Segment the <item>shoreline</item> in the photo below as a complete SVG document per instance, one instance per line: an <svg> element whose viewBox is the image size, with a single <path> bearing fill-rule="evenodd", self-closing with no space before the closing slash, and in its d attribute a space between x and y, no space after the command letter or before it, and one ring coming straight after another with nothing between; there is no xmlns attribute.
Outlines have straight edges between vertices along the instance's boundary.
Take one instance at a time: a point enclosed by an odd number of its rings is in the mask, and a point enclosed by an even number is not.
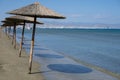
<svg viewBox="0 0 120 80"><path fill-rule="evenodd" d="M23 49L22 52L22 56L23 57L19 58L17 52L18 54L18 48L16 49L14 49L13 45L11 43L11 38L9 39L4 32L2 32L1 28L0 31L0 80L39 80L37 79L42 80L44 80L44 78L42 74L41 74L39 69L40 65L41 64L36 63L38 62L33 61L33 65L32 74L28 74L28 61L29 55L27 55L27 54Z"/></svg>

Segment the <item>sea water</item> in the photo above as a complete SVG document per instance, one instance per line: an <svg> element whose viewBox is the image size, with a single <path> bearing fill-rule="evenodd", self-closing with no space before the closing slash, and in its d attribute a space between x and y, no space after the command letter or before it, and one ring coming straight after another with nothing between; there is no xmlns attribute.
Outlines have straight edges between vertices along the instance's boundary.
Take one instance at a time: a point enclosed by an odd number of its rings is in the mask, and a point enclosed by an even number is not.
<svg viewBox="0 0 120 80"><path fill-rule="evenodd" d="M76 59L78 61L82 61L86 62L95 66L97 66L110 71L116 73L120 74L120 29L40 29L38 28L36 29L35 44L39 44L44 46L59 53L61 53L70 56L72 58ZM32 30L26 30L25 32L25 36L27 39L31 39ZM21 35L20 31L19 29L18 33L19 37Z"/></svg>

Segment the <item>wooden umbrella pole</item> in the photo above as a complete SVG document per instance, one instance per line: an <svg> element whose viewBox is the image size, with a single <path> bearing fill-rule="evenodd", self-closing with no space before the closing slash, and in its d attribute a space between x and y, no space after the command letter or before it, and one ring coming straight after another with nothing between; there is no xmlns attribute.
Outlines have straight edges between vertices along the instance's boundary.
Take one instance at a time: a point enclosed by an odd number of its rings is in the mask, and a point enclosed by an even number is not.
<svg viewBox="0 0 120 80"><path fill-rule="evenodd" d="M11 37L11 26L10 28L10 39Z"/></svg>
<svg viewBox="0 0 120 80"><path fill-rule="evenodd" d="M10 31L11 27L9 27L8 30L8 38L10 38Z"/></svg>
<svg viewBox="0 0 120 80"><path fill-rule="evenodd" d="M8 29L8 33L10 36L11 27L11 25Z"/></svg>
<svg viewBox="0 0 120 80"><path fill-rule="evenodd" d="M8 27L6 27L6 34L8 38Z"/></svg>
<svg viewBox="0 0 120 80"><path fill-rule="evenodd" d="M6 31L8 37L8 27L6 27L7 33Z"/></svg>
<svg viewBox="0 0 120 80"><path fill-rule="evenodd" d="M16 48L16 23L14 23L14 29L15 27L14 34L14 48Z"/></svg>
<svg viewBox="0 0 120 80"><path fill-rule="evenodd" d="M6 36L7 34L7 28L6 26L5 30Z"/></svg>
<svg viewBox="0 0 120 80"><path fill-rule="evenodd" d="M37 19L36 15L34 18L34 22L32 35L31 46L30 50L29 63L29 74L31 74L32 64L33 54L34 42L35 35L36 23L36 17Z"/></svg>
<svg viewBox="0 0 120 80"><path fill-rule="evenodd" d="M10 34L11 32L11 27L10 25L9 32Z"/></svg>
<svg viewBox="0 0 120 80"><path fill-rule="evenodd" d="M25 24L25 20L24 22L22 32L22 36L20 46L19 53L19 57L21 57L22 46L23 44L24 34Z"/></svg>
<svg viewBox="0 0 120 80"><path fill-rule="evenodd" d="M13 36L12 41L12 45L14 43L14 39L15 31L15 26L14 24L13 30L13 34L12 38Z"/></svg>

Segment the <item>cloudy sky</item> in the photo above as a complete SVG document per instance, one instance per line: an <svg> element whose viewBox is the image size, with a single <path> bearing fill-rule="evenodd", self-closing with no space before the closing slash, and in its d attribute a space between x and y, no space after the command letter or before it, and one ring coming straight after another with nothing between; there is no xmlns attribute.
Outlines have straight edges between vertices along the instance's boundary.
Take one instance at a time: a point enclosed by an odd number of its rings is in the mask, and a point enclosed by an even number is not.
<svg viewBox="0 0 120 80"><path fill-rule="evenodd" d="M35 2L35 1L39 2L43 5L63 15L67 17L67 19L66 20L62 20L60 21L73 22L80 22L93 23L97 23L118 24L120 23L120 0L0 0L0 20L2 20L6 17L11 15L5 14L5 13L12 10L28 5Z"/></svg>

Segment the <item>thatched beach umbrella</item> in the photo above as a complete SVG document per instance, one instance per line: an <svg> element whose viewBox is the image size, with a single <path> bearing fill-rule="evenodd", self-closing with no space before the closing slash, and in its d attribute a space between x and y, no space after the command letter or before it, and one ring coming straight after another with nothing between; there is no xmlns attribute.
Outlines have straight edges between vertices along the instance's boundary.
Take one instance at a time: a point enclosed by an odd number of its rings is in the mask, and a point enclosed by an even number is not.
<svg viewBox="0 0 120 80"><path fill-rule="evenodd" d="M13 26L15 25L11 24L7 24L5 23L1 25L3 29L4 27L6 35L8 35L9 38L9 34L7 32L7 27L10 26L8 27ZM12 43L13 45L14 36L12 39Z"/></svg>
<svg viewBox="0 0 120 80"><path fill-rule="evenodd" d="M3 29L4 27L5 34L8 35L7 32L7 28L6 24L2 24L3 25L1 25Z"/></svg>
<svg viewBox="0 0 120 80"><path fill-rule="evenodd" d="M2 24L1 27L2 28L4 28L5 34L8 35L7 32L7 28L6 24Z"/></svg>
<svg viewBox="0 0 120 80"><path fill-rule="evenodd" d="M34 22L34 18L32 17L20 16L19 15L15 16L7 17L6 20L12 20L24 22L23 23L22 36L20 44L19 53L19 57L21 57L22 46L23 42L24 35L25 23L33 23ZM44 24L42 23L37 21L36 23L39 24Z"/></svg>
<svg viewBox="0 0 120 80"><path fill-rule="evenodd" d="M3 29L4 28L7 27L11 27L15 25L12 23L10 24L6 23L5 23L1 25ZM24 25L22 24L15 24L18 25Z"/></svg>
<svg viewBox="0 0 120 80"><path fill-rule="evenodd" d="M6 26L13 26L13 34L12 43L14 46L15 49L16 47L16 26L18 25L22 25L20 21L16 21L15 21L6 20L1 22L4 22L5 27Z"/></svg>
<svg viewBox="0 0 120 80"><path fill-rule="evenodd" d="M0 22L5 23L1 25L3 29L4 27L6 35L8 35L7 31L8 33L7 28L7 27L12 25L13 27L13 22L11 25L11 22L6 20L4 20Z"/></svg>
<svg viewBox="0 0 120 80"><path fill-rule="evenodd" d="M13 25L4 24L1 26L4 27L6 31L6 34L8 35L8 38L11 31L11 26L13 26ZM8 27L8 26L10 26ZM8 30L8 31L7 30ZM8 32L8 33L7 33Z"/></svg>
<svg viewBox="0 0 120 80"><path fill-rule="evenodd" d="M2 24L3 25L0 25L2 27L0 27L2 30L3 28L7 36L7 28L6 24Z"/></svg>
<svg viewBox="0 0 120 80"><path fill-rule="evenodd" d="M29 66L29 73L31 73L32 63L33 54L34 40L36 25L36 23L35 25L37 17L42 18L48 18L61 19L65 19L65 17L55 12L54 11L47 8L43 6L38 2L33 3L35 4L31 4L27 6L23 7L19 9L18 9L8 12L10 14L14 14L18 15L29 16L34 17L34 21L33 30L32 36L31 47L30 51Z"/></svg>

